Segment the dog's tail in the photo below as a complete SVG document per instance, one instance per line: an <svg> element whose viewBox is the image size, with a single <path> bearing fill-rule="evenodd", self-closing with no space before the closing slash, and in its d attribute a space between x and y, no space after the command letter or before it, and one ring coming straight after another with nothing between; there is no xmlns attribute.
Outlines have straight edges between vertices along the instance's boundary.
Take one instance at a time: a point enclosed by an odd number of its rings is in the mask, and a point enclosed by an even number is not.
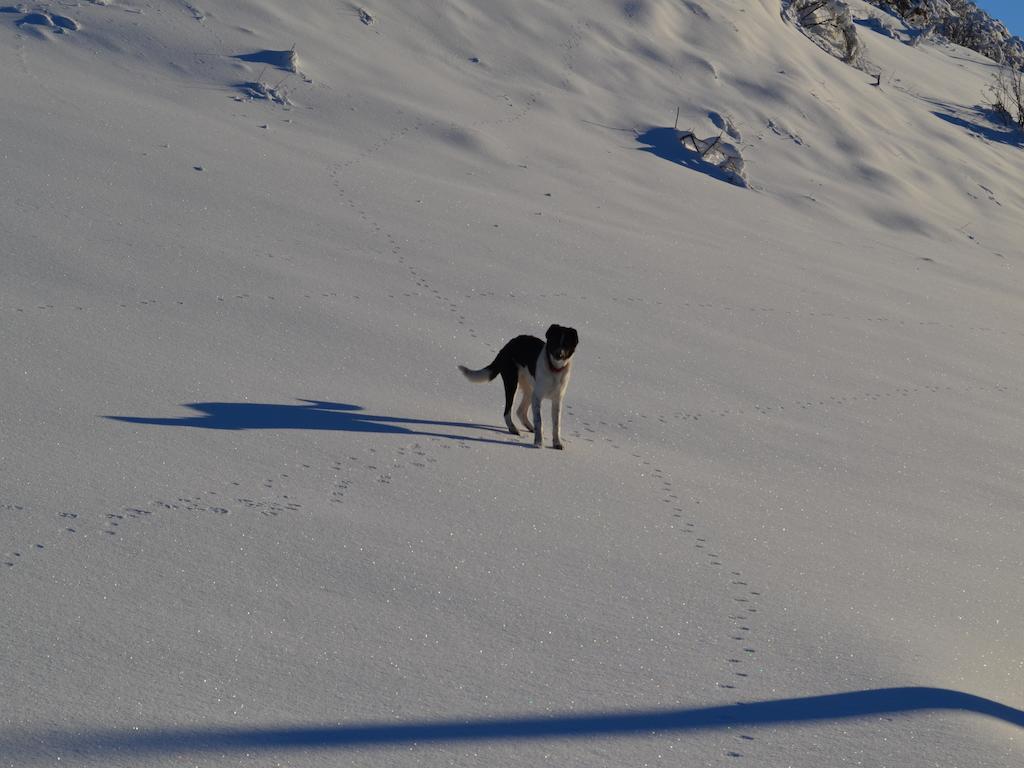
<svg viewBox="0 0 1024 768"><path fill-rule="evenodd" d="M476 383L481 383L493 380L498 375L498 367L494 363L482 369L476 370L472 370L460 364L458 368L469 381Z"/></svg>

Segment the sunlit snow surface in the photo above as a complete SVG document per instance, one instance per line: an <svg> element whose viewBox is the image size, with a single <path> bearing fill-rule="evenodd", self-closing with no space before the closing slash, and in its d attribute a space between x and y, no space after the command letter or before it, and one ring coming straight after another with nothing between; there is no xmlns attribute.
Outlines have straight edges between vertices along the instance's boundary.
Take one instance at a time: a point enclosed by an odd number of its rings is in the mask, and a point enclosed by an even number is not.
<svg viewBox="0 0 1024 768"><path fill-rule="evenodd" d="M774 0L339 2L139 2L0 7L0 586L2 590L0 766L700 766L1020 766L1024 700L1024 464L1021 138L991 120L983 105L995 65L968 50L927 42L912 47L892 16L852 1L869 71L843 65L785 22ZM563 421L567 451L538 450L503 429L501 385L470 385L455 366L483 367L508 338L568 324L581 335ZM666 142L677 132L725 139L742 155L748 188L729 183L717 166Z"/></svg>

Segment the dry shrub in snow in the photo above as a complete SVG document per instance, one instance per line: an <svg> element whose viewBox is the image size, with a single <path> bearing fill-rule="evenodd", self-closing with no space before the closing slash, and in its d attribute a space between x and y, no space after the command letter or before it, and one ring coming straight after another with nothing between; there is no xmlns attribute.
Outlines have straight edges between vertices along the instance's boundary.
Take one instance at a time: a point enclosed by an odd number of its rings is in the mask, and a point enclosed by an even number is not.
<svg viewBox="0 0 1024 768"><path fill-rule="evenodd" d="M843 0L789 0L783 3L783 16L793 23L822 49L850 64L856 64L861 56L862 49L849 8Z"/></svg>
<svg viewBox="0 0 1024 768"><path fill-rule="evenodd" d="M999 63L1006 63L1019 68L1024 67L1024 42L1018 37L1011 35L1003 23L991 17L970 0L868 0L873 4L898 15L911 25L936 33L951 42L978 52Z"/></svg>
<svg viewBox="0 0 1024 768"><path fill-rule="evenodd" d="M877 0L869 0L872 4L877 5L901 17L911 24L918 26L927 26L954 14L950 4L949 0L891 0L887 2L881 2Z"/></svg>
<svg viewBox="0 0 1024 768"><path fill-rule="evenodd" d="M990 105L996 113L1008 123L1015 124L1020 130L1024 131L1024 75L1018 67L1004 63L999 72L994 77L994 81L989 87L991 95Z"/></svg>
<svg viewBox="0 0 1024 768"><path fill-rule="evenodd" d="M700 139L691 131L683 131L679 137L680 142L684 149L699 154L703 160L717 167L724 172L726 179L739 186L748 187L748 182L746 177L744 161L738 149L722 140L721 135L705 139Z"/></svg>

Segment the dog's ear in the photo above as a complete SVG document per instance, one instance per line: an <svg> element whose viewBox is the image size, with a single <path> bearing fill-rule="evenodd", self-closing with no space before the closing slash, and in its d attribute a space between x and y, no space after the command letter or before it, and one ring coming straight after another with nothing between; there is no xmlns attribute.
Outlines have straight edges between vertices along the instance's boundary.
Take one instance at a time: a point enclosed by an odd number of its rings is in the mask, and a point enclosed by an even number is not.
<svg viewBox="0 0 1024 768"><path fill-rule="evenodd" d="M578 346L579 340L577 331L573 328L564 328L568 343L566 344L570 349L574 349Z"/></svg>
<svg viewBox="0 0 1024 768"><path fill-rule="evenodd" d="M550 343L553 337L557 335L561 328L558 324L553 324L547 329L545 336L548 342Z"/></svg>

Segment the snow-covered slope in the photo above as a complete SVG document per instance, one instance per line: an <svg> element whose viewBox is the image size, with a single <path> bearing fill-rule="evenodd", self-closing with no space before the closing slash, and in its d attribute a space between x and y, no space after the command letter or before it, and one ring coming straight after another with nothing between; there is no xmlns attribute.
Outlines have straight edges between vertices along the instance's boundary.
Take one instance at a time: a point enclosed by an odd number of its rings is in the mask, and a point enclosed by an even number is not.
<svg viewBox="0 0 1024 768"><path fill-rule="evenodd" d="M0 765L570 765L1020 765L1024 701L1022 401L1021 138L992 124L978 107L996 65L960 47L908 43L897 21L865 3L851 2L871 74L833 59L783 20L775 0L336 2L152 2L0 7L0 353L0 582L3 591ZM542 332L553 321L578 328L581 340L565 416L568 451L532 450L502 429L500 386L467 384L455 365L483 366L510 335ZM751 186L732 186L673 142L677 126L710 138L730 126Z"/></svg>

